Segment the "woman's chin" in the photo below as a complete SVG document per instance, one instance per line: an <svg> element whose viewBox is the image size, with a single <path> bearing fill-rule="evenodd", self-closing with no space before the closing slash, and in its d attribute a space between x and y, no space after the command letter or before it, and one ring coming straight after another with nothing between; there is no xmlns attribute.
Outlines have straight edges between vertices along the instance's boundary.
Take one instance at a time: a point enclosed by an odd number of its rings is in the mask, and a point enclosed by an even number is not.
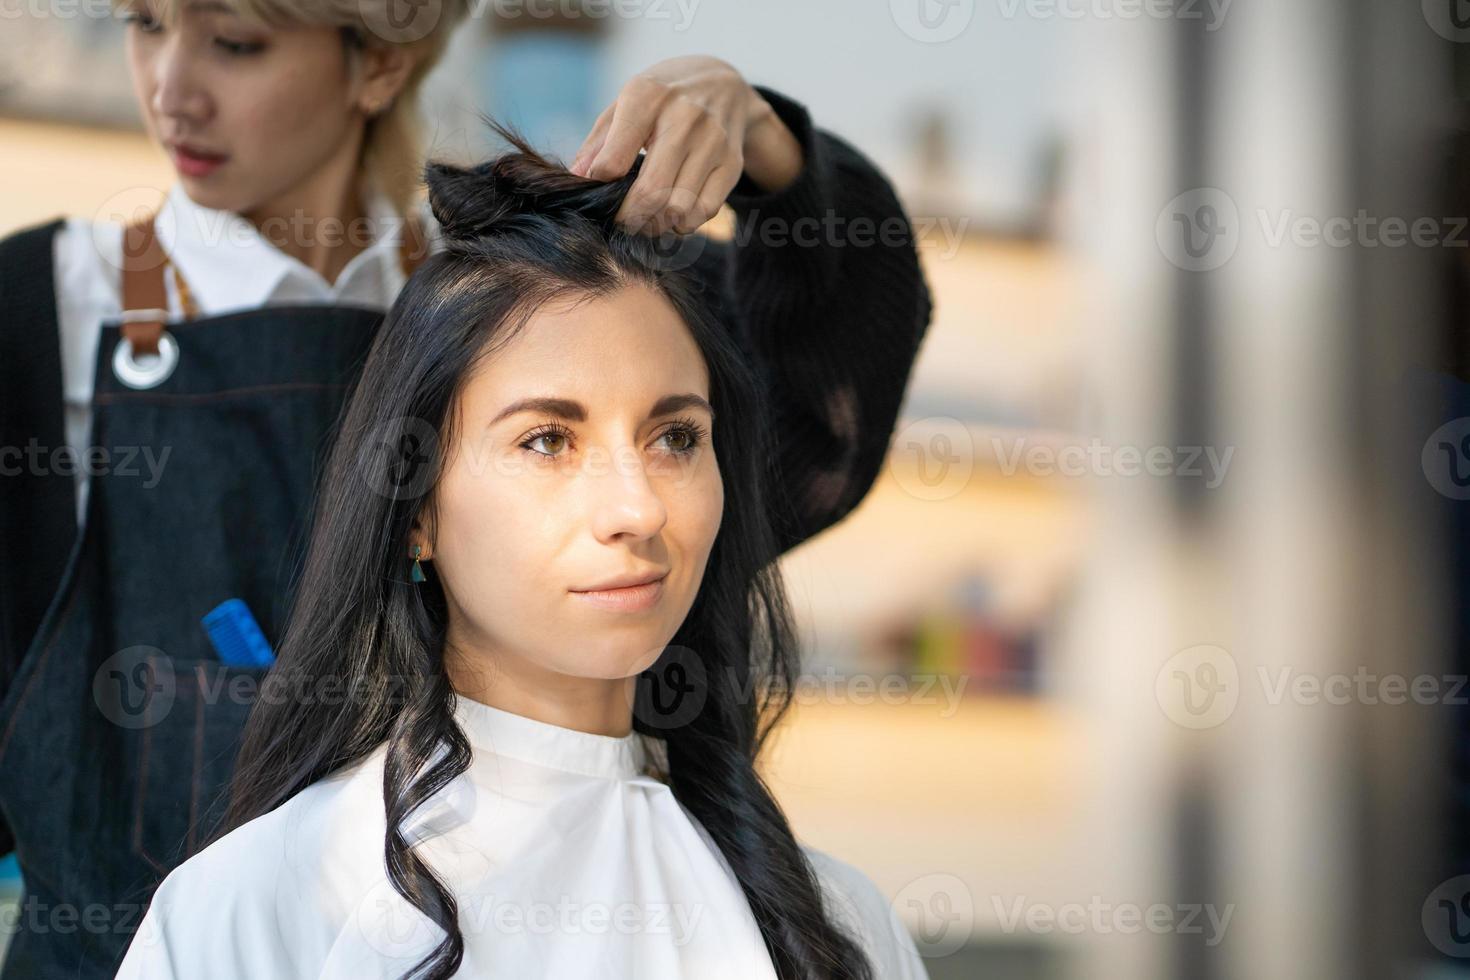
<svg viewBox="0 0 1470 980"><path fill-rule="evenodd" d="M193 177L181 173L178 177L179 182L191 200L201 208L245 213L250 209L243 196L223 186L218 179Z"/></svg>
<svg viewBox="0 0 1470 980"><path fill-rule="evenodd" d="M640 641L629 643L607 642L592 650L582 649L575 664L568 665L564 672L589 679L620 680L638 675L653 665L665 649L667 642Z"/></svg>

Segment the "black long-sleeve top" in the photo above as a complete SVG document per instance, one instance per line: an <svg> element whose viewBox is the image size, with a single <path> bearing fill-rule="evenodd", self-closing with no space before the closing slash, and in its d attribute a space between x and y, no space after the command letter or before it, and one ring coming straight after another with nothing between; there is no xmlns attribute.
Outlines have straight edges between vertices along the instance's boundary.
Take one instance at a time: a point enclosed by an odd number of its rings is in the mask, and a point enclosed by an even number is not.
<svg viewBox="0 0 1470 980"><path fill-rule="evenodd" d="M931 319L932 299L920 266L913 227L888 180L864 155L840 137L814 126L805 106L765 86L755 86L803 147L804 165L793 183L778 192L766 193L744 174L727 199L737 219L732 241L710 242L695 261L694 272L718 285L741 340L770 385L776 455L776 490L785 496L777 549L782 553L842 519L865 497L881 471L920 343Z"/></svg>

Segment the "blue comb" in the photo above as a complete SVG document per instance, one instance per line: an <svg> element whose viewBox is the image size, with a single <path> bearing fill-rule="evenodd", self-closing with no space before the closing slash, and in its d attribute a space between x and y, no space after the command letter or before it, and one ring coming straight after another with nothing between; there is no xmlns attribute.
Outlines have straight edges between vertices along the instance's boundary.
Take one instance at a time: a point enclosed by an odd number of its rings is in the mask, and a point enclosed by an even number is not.
<svg viewBox="0 0 1470 980"><path fill-rule="evenodd" d="M202 618L210 640L222 662L232 665L250 667L268 667L276 660L269 644L245 602L237 597L222 603Z"/></svg>

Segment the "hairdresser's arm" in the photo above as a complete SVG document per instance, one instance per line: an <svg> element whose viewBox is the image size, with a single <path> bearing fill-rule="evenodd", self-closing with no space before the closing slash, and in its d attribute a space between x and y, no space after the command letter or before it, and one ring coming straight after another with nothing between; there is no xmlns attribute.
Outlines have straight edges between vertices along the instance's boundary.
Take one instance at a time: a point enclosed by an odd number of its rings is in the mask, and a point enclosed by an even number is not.
<svg viewBox="0 0 1470 980"><path fill-rule="evenodd" d="M842 519L865 498L883 468L917 350L930 321L931 299L918 262L912 227L888 181L864 155L840 137L814 127L804 106L767 88L756 88L802 147L803 166L790 185L768 192L747 169L728 199L738 221L733 242L716 244L695 265L709 281L722 282L742 338L769 381L777 452L773 486L784 494L792 526L780 532L779 550L786 551Z"/></svg>

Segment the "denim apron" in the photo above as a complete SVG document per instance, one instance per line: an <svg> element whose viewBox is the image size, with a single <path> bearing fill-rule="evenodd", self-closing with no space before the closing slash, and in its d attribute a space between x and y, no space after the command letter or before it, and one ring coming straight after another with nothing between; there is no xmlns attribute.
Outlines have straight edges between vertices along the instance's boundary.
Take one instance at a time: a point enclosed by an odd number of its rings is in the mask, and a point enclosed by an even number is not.
<svg viewBox="0 0 1470 980"><path fill-rule="evenodd" d="M239 738L265 669L225 664L210 643L200 618L228 598L244 599L273 647L279 642L307 532L314 488L339 416L382 317L381 311L337 306L271 307L163 324L165 261L148 222L129 229L123 277L125 322L103 324L96 361L89 490L83 532L73 545L58 587L0 705L0 805L15 837L24 890L2 980L111 979L157 885L169 870L195 852L222 814ZM406 269L425 252L422 236L411 228L403 243Z"/></svg>

